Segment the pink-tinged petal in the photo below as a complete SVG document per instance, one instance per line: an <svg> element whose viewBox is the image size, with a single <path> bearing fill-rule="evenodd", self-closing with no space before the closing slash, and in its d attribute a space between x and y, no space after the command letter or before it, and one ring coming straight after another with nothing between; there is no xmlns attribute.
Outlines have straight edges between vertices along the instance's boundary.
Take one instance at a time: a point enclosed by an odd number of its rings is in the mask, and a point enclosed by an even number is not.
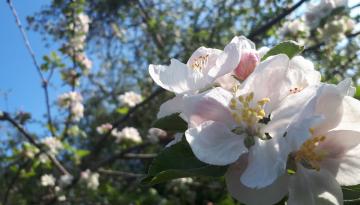
<svg viewBox="0 0 360 205"><path fill-rule="evenodd" d="M230 92L222 88L217 87L203 93L195 95L191 95L184 97L183 104L184 110L183 115L188 121L191 127L197 126L204 122L209 120L222 122L228 125L228 127L232 127L235 123L228 107L230 101L233 96Z"/></svg>
<svg viewBox="0 0 360 205"><path fill-rule="evenodd" d="M329 172L324 169L320 169L320 171L317 171L304 168L300 165L299 165L295 174L290 177L289 190L289 198L287 204L290 205L343 205L343 198L342 191L340 186L335 179Z"/></svg>
<svg viewBox="0 0 360 205"><path fill-rule="evenodd" d="M247 158L244 154L240 159L240 160L229 167L225 176L227 188L231 195L236 199L242 203L249 205L265 205L274 204L279 201L287 194L288 188L287 183L288 185L288 176L284 175L280 177L271 185L264 188L259 189L255 189L249 188L245 186L240 182L240 178L244 170L247 165Z"/></svg>
<svg viewBox="0 0 360 205"><path fill-rule="evenodd" d="M244 80L253 72L255 68L259 63L260 62L260 58L256 50L243 50L242 52L240 61L237 67L235 68L234 72L237 78L241 79L239 80Z"/></svg>
<svg viewBox="0 0 360 205"><path fill-rule="evenodd" d="M284 174L287 160L287 155L284 157L280 151L280 146L279 141L273 140L266 140L266 141L255 138L255 144L249 149L248 160L248 165L246 169L241 177L241 182L246 186L250 188L262 188L268 186L274 182L278 177Z"/></svg>
<svg viewBox="0 0 360 205"><path fill-rule="evenodd" d="M360 184L360 132L355 131L343 130L337 130L326 133L326 138L324 142L320 143L318 150L325 153L325 158L322 162L321 167L330 171L336 179L340 185L351 186Z"/></svg>
<svg viewBox="0 0 360 205"><path fill-rule="evenodd" d="M339 123L334 130L351 130L360 132L360 101L354 98L349 96L345 96L343 100L343 112L342 117Z"/></svg>
<svg viewBox="0 0 360 205"><path fill-rule="evenodd" d="M279 103L282 99L288 95L288 90L286 86L286 73L288 68L289 60L287 56L283 54L279 54L268 58L257 66L254 71L243 83L237 94L238 95L243 95L254 91L255 96L254 100L259 100L263 98L270 98L270 102L265 105L265 109L266 113L270 113Z"/></svg>
<svg viewBox="0 0 360 205"><path fill-rule="evenodd" d="M157 116L158 119L175 113L181 113L183 110L183 97L182 95L178 95L173 98L168 100L161 105L158 113Z"/></svg>
<svg viewBox="0 0 360 205"><path fill-rule="evenodd" d="M241 57L242 51L246 49L247 50L255 49L255 47L254 43L250 41L250 40L243 36L238 36L233 38L229 44L224 48L224 52L219 55L217 60L216 63L216 67L212 68L208 73L210 77L216 78L232 72L237 66L239 64Z"/></svg>
<svg viewBox="0 0 360 205"><path fill-rule="evenodd" d="M212 68L216 66L216 61L218 57L222 52L221 50L217 49L202 47L200 47L192 54L187 63L187 66L190 68L194 66L199 66L203 67L201 69L202 73L206 74Z"/></svg>
<svg viewBox="0 0 360 205"><path fill-rule="evenodd" d="M152 78L158 85L167 90L179 94L188 93L188 92L197 90L205 87L210 84L214 80L205 75L198 70L190 68L186 65L175 59L172 59L170 66L162 65L149 65L149 73Z"/></svg>
<svg viewBox="0 0 360 205"><path fill-rule="evenodd" d="M226 125L220 122L208 121L203 123L199 126L195 128L188 129L185 133L186 138L190 145L193 152L198 159L206 163L214 165L227 165L234 162L243 154L247 152L247 149L243 143L244 137L233 133L229 129Z"/></svg>

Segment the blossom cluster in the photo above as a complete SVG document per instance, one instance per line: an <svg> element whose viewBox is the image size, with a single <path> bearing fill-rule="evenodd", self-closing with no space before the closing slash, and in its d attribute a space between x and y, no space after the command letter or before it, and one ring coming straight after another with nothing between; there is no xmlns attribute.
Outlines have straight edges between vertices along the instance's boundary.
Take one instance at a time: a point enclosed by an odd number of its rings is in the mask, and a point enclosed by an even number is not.
<svg viewBox="0 0 360 205"><path fill-rule="evenodd" d="M283 54L265 55L269 49L263 48L256 50L254 43L242 36L233 38L223 50L201 47L196 50L185 64L172 58L170 65L149 65L149 73L153 80L161 87L175 94L175 97L161 104L158 119L176 113L189 125L184 135L194 154L199 160L211 165L228 166L225 177L228 190L233 197L245 204L275 204L288 195L288 205L303 204L343 204L342 186L360 185L360 161L358 157L360 153L360 102L353 97L355 90L351 85L351 80L347 79L336 85L320 82L321 76L311 61L299 55L293 57Z"/></svg>
<svg viewBox="0 0 360 205"><path fill-rule="evenodd" d="M116 139L116 142L119 143L123 141L124 140L128 140L133 142L138 143L142 142L142 139L137 129L133 127L125 127L120 131L117 129L116 128L111 131L112 137L113 135Z"/></svg>
<svg viewBox="0 0 360 205"><path fill-rule="evenodd" d="M133 107L140 103L142 100L142 99L141 95L137 94L136 92L130 91L128 92L126 92L118 97L118 99L121 103L130 107Z"/></svg>
<svg viewBox="0 0 360 205"><path fill-rule="evenodd" d="M60 107L65 108L69 108L71 112L72 116L72 118L74 121L78 121L83 117L84 111L84 107L82 103L83 99L80 93L71 91L73 92L71 92L65 93L59 96L58 99L58 103Z"/></svg>
<svg viewBox="0 0 360 205"><path fill-rule="evenodd" d="M322 0L316 4L309 3L306 9L306 12L301 16L295 18L284 23L283 27L279 30L279 34L283 36L287 35L295 37L296 36L300 36L299 40L305 40L311 33L312 30L319 34L319 38L325 41L336 40L340 40L345 38L345 34L352 31L355 27L355 21L348 16L341 13L335 13L333 16L332 14L336 9L343 8L347 8L348 4L348 0Z"/></svg>

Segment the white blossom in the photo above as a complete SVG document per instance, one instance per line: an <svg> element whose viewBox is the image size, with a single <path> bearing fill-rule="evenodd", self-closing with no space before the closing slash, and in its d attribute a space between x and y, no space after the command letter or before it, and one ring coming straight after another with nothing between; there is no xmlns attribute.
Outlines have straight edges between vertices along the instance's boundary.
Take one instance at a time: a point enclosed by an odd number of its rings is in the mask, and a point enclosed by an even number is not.
<svg viewBox="0 0 360 205"><path fill-rule="evenodd" d="M141 95L138 94L132 91L128 91L130 92L127 92L123 94L118 97L118 100L122 103L129 106L129 107L133 107L140 103L142 100L142 99Z"/></svg>
<svg viewBox="0 0 360 205"><path fill-rule="evenodd" d="M44 186L54 186L55 184L56 179L51 175L47 174L46 174L42 176L41 179L41 185Z"/></svg>
<svg viewBox="0 0 360 205"><path fill-rule="evenodd" d="M71 175L67 174L63 175L60 177L59 183L63 186L66 186L71 184L73 179L75 178Z"/></svg>
<svg viewBox="0 0 360 205"><path fill-rule="evenodd" d="M43 139L42 138L42 143L46 145L49 149L50 153L54 155L58 154L58 153L62 148L63 150L63 145L60 140L59 140L55 137L47 137Z"/></svg>
<svg viewBox="0 0 360 205"><path fill-rule="evenodd" d="M65 93L59 96L58 99L58 103L60 107L66 108L70 108L71 113L72 115L72 119L76 121L79 121L82 117L83 119L84 107L82 103L83 99L80 93L72 91L72 92Z"/></svg>
<svg viewBox="0 0 360 205"><path fill-rule="evenodd" d="M137 129L133 127L126 127L119 131L117 129L113 129L111 133L116 139L117 144L123 140L129 140L138 143L142 142L142 139Z"/></svg>
<svg viewBox="0 0 360 205"><path fill-rule="evenodd" d="M91 172L88 168L86 171L81 172L81 180L84 181L89 189L96 190L98 188L99 184L99 174L95 172Z"/></svg>
<svg viewBox="0 0 360 205"><path fill-rule="evenodd" d="M166 137L167 135L166 131L163 130L158 128L150 128L148 132L147 138L149 139L151 143L155 143L159 142L159 138Z"/></svg>
<svg viewBox="0 0 360 205"><path fill-rule="evenodd" d="M106 124L103 124L97 127L96 129L99 134L104 134L111 130L112 128L112 124L108 123L104 123Z"/></svg>

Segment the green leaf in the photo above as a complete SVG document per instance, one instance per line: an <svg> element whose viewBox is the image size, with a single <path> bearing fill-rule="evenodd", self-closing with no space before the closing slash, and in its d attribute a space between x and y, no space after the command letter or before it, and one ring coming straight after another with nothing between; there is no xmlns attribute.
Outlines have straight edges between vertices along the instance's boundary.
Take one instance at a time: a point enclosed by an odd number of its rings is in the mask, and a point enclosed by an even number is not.
<svg viewBox="0 0 360 205"><path fill-rule="evenodd" d="M116 112L120 114L124 115L128 113L129 109L128 107L121 107L117 109L116 108Z"/></svg>
<svg viewBox="0 0 360 205"><path fill-rule="evenodd" d="M345 204L359 204L360 202L360 185L356 185L358 186L346 186L342 187L343 195L344 200Z"/></svg>
<svg viewBox="0 0 360 205"><path fill-rule="evenodd" d="M170 115L159 119L154 123L152 127L154 127L162 129L168 131L180 132L184 132L187 128L187 124L179 115L179 113L175 113L175 114Z"/></svg>
<svg viewBox="0 0 360 205"><path fill-rule="evenodd" d="M294 56L300 53L304 50L304 46L301 45L296 42L292 41L286 41L280 43L274 47L272 48L263 56L262 61L271 56L279 54L286 54L290 59Z"/></svg>
<svg viewBox="0 0 360 205"><path fill-rule="evenodd" d="M197 159L193 153L189 145L184 138L182 141L174 145L164 149L153 161L149 168L148 176L142 179L142 184L147 185L152 185L174 179L178 178L200 176L220 177L224 175L227 169L227 166L216 166L207 164Z"/></svg>
<svg viewBox="0 0 360 205"><path fill-rule="evenodd" d="M354 97L360 100L360 87L359 85L356 89L356 92Z"/></svg>

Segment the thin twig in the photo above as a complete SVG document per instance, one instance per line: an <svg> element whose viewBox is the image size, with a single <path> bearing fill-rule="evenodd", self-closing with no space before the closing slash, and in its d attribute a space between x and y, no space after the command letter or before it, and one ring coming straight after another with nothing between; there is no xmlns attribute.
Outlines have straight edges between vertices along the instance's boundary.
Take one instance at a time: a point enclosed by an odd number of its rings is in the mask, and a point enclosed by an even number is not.
<svg viewBox="0 0 360 205"><path fill-rule="evenodd" d="M321 42L319 43L304 49L303 53L306 52L315 51L321 47L323 45L325 45L325 42ZM360 35L360 31L350 34L346 35L346 37L350 39L356 37L358 35Z"/></svg>
<svg viewBox="0 0 360 205"><path fill-rule="evenodd" d="M99 169L99 172L103 174L110 175L118 176L122 177L135 178L143 177L145 175L141 174L128 172L113 170L103 169Z"/></svg>
<svg viewBox="0 0 360 205"><path fill-rule="evenodd" d="M54 137L56 134L54 128L53 122L52 121L49 96L48 86L48 82L45 78L38 63L36 59L35 54L28 39L27 35L21 23L20 19L14 6L12 2L12 0L7 0L7 2L14 17L16 22L16 24L20 31L24 42L27 49L32 59L34 65L40 78L41 78L41 85L44 90L45 100L47 112L48 123L50 132Z"/></svg>
<svg viewBox="0 0 360 205"><path fill-rule="evenodd" d="M265 24L261 26L257 29L254 29L248 36L249 39L254 40L257 35L264 33L268 30L274 25L278 23L284 18L290 14L308 0L300 0L299 2L294 5L290 8L286 9L280 14Z"/></svg>
<svg viewBox="0 0 360 205"><path fill-rule="evenodd" d="M7 113L3 112L1 116L0 115L0 120L7 121L15 127L29 142L40 150L40 151L45 153L50 160L55 166L62 174L68 175L70 174L64 167L56 158L56 157L51 154L43 149L43 147L38 143L36 141L28 132Z"/></svg>

